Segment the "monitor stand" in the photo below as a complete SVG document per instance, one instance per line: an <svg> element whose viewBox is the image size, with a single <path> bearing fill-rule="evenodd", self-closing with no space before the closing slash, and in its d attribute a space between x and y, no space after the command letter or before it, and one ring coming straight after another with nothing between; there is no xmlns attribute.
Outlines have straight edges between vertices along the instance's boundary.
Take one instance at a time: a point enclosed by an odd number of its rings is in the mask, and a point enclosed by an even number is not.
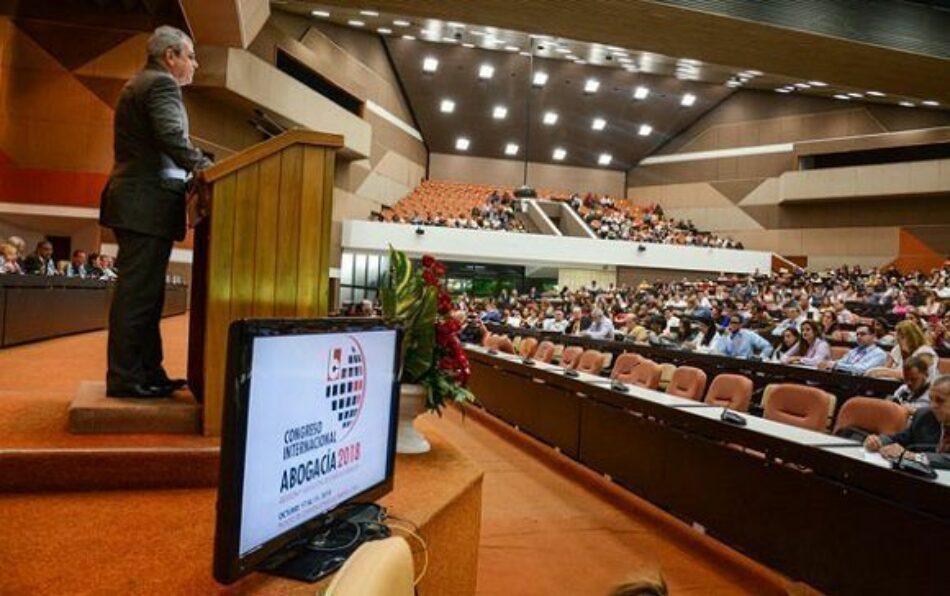
<svg viewBox="0 0 950 596"><path fill-rule="evenodd" d="M389 537L391 533L390 528L380 521L385 518L385 510L376 504L359 504L335 514L310 535L292 543L267 559L257 567L257 571L306 582L316 582L339 569L351 554L365 542Z"/></svg>

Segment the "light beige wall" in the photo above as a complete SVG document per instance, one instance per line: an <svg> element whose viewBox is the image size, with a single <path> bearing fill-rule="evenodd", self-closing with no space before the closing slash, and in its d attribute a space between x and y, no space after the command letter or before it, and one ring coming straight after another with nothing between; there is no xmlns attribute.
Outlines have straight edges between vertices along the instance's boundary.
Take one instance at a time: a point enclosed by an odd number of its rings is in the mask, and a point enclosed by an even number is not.
<svg viewBox="0 0 950 596"><path fill-rule="evenodd" d="M570 290L575 290L583 286L590 287L592 281L596 281L598 287L605 288L617 282L617 271L612 268L597 270L560 268L558 271L558 283L559 287L567 286Z"/></svg>
<svg viewBox="0 0 950 596"><path fill-rule="evenodd" d="M450 154L431 153L428 176L432 179L460 181L470 183L515 187L522 186L524 163L516 160L507 160ZM552 190L566 192L592 192L611 195L617 197L623 195L625 175L622 171L564 166L550 164L530 162L528 169L528 184L539 190Z"/></svg>

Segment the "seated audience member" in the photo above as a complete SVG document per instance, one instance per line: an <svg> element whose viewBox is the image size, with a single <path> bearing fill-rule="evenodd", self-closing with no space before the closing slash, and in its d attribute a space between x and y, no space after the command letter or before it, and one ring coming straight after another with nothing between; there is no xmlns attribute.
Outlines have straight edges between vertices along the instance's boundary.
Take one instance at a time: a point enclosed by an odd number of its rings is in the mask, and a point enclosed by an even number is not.
<svg viewBox="0 0 950 596"><path fill-rule="evenodd" d="M786 318L775 326L771 334L776 337L780 337L786 328L793 327L800 331L801 323L807 319L798 306L793 304L786 307L785 312Z"/></svg>
<svg viewBox="0 0 950 596"><path fill-rule="evenodd" d="M573 335L579 335L591 325L591 319L583 315L583 311L580 306L572 308L571 317L566 329L565 333Z"/></svg>
<svg viewBox="0 0 950 596"><path fill-rule="evenodd" d="M103 273L101 265L101 259L99 253L90 253L87 259L86 267L89 273L89 277L99 279L102 277Z"/></svg>
<svg viewBox="0 0 950 596"><path fill-rule="evenodd" d="M23 268L24 272L32 275L51 276L58 275L53 257L53 248L51 243L46 240L42 240L37 245L34 253L25 257Z"/></svg>
<svg viewBox="0 0 950 596"><path fill-rule="evenodd" d="M523 319L519 310L513 308L510 312L505 321L505 324L512 327L521 327Z"/></svg>
<svg viewBox="0 0 950 596"><path fill-rule="evenodd" d="M554 315L550 318L546 318L542 324L542 329L543 331L563 333L567 327L568 323L564 316L564 312L559 309L554 311Z"/></svg>
<svg viewBox="0 0 950 596"><path fill-rule="evenodd" d="M828 360L818 364L818 368L828 370L846 372L857 375L863 375L869 370L884 365L887 359L887 354L875 344L875 338L867 324L863 324L858 326L855 332L857 347L850 350L838 361Z"/></svg>
<svg viewBox="0 0 950 596"><path fill-rule="evenodd" d="M503 320L502 315L495 303L490 301L481 316L482 322L501 323Z"/></svg>
<svg viewBox="0 0 950 596"><path fill-rule="evenodd" d="M488 331L483 323L474 311L466 314L459 310L459 319L464 318L464 324L460 333L460 341L480 345L484 336Z"/></svg>
<svg viewBox="0 0 950 596"><path fill-rule="evenodd" d="M834 303L834 309L837 323L843 325L850 325L855 323L857 318L852 312L847 309L843 300Z"/></svg>
<svg viewBox="0 0 950 596"><path fill-rule="evenodd" d="M14 235L8 238L7 242L16 248L17 259L22 270L26 253L26 241L22 237Z"/></svg>
<svg viewBox="0 0 950 596"><path fill-rule="evenodd" d="M894 336L891 332L888 324L886 320L880 317L873 319L873 326L872 330L875 336L876 341L879 345L886 346L892 346L896 344L896 340Z"/></svg>
<svg viewBox="0 0 950 596"><path fill-rule="evenodd" d="M17 248L12 244L4 242L0 244L0 274L22 274L23 271L19 261Z"/></svg>
<svg viewBox="0 0 950 596"><path fill-rule="evenodd" d="M111 281L117 279L118 273L114 265L114 258L110 255L103 255L105 254L99 256L99 265L101 269L100 279L107 281Z"/></svg>
<svg viewBox="0 0 950 596"><path fill-rule="evenodd" d="M946 311L943 316L943 317L934 324L934 344L936 349L946 352L950 352L950 310Z"/></svg>
<svg viewBox="0 0 950 596"><path fill-rule="evenodd" d="M731 357L745 359L755 356L766 359L772 352L772 345L757 333L748 329L743 329L741 317L737 315L731 315L726 333L720 337L714 349L715 352Z"/></svg>
<svg viewBox="0 0 950 596"><path fill-rule="evenodd" d="M821 312L820 321L820 333L822 337L829 338L833 336L840 328L835 316L834 311L825 309Z"/></svg>
<svg viewBox="0 0 950 596"><path fill-rule="evenodd" d="M806 366L816 367L820 363L830 359L831 352L829 343L820 336L820 332L818 324L811 320L806 320L801 325L801 340L799 346L799 353L790 357L787 362L790 364L800 364Z"/></svg>
<svg viewBox="0 0 950 596"><path fill-rule="evenodd" d="M790 363L791 358L798 356L800 349L801 335L794 327L789 327L783 331L781 341L779 345L776 349L773 355L773 359L781 363L786 364Z"/></svg>
<svg viewBox="0 0 950 596"><path fill-rule="evenodd" d="M930 406L918 409L913 415L909 425L904 431L891 435L870 435L863 444L868 451L880 451L881 455L893 460L900 458L912 458L940 469L950 469L950 375L944 375L937 378L930 387Z"/></svg>
<svg viewBox="0 0 950 596"><path fill-rule="evenodd" d="M612 340L614 335L614 327L612 322L609 317L605 316L604 311L600 308L595 308L592 312L592 319L590 325L581 333L593 339Z"/></svg>
<svg viewBox="0 0 950 596"><path fill-rule="evenodd" d="M87 267L86 263L87 259L87 254L83 251L78 249L73 251L71 260L64 271L65 277L77 277L82 278L91 277L91 272Z"/></svg>
<svg viewBox="0 0 950 596"><path fill-rule="evenodd" d="M646 327L640 324L639 319L636 315L630 315L627 319L621 332L627 340L638 343L647 343L649 336L649 332Z"/></svg>
<svg viewBox="0 0 950 596"><path fill-rule="evenodd" d="M702 353L707 353L711 352L719 338L718 330L711 317L697 317L695 321L698 331L692 340L687 341L683 344L683 348L689 350Z"/></svg>
<svg viewBox="0 0 950 596"><path fill-rule="evenodd" d="M925 356L913 356L905 362L903 373L905 382L889 399L900 404L912 415L917 409L929 406L930 402L929 390L930 384L928 376L929 366L929 359Z"/></svg>
<svg viewBox="0 0 950 596"><path fill-rule="evenodd" d="M895 372L894 377L898 377L902 371L904 360L912 356L925 355L929 357L931 365L929 375L931 379L937 377L937 365L939 357L932 347L927 342L923 330L913 321L906 320L898 323L895 332L897 343L889 353L889 357L885 366Z"/></svg>

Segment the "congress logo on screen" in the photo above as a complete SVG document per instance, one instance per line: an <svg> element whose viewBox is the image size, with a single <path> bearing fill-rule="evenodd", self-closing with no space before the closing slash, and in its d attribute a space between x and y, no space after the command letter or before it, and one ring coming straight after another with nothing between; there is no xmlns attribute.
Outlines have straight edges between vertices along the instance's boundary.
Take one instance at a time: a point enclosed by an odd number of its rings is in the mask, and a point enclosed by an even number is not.
<svg viewBox="0 0 950 596"><path fill-rule="evenodd" d="M359 418L364 402L366 378L366 364L363 350L358 340L349 335L344 344L332 348L329 353L325 399L330 400L331 409L333 416L331 424L337 431L337 440L341 441L348 435Z"/></svg>

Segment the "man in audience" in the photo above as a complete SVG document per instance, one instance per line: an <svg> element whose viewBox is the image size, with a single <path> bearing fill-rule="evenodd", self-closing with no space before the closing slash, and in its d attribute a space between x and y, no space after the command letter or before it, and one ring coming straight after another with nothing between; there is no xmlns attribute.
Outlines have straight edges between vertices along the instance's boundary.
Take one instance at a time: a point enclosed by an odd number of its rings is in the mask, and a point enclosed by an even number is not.
<svg viewBox="0 0 950 596"><path fill-rule="evenodd" d="M778 324L773 329L771 334L775 337L781 337L786 328L793 327L800 332L801 324L806 318L799 306L795 304L791 304L785 307L786 318Z"/></svg>
<svg viewBox="0 0 950 596"><path fill-rule="evenodd" d="M830 360L818 364L818 369L845 372L857 375L863 375L870 369L884 366L887 360L887 354L875 344L875 338L868 325L864 324L858 326L855 332L857 347L850 350L838 361Z"/></svg>
<svg viewBox="0 0 950 596"><path fill-rule="evenodd" d="M614 336L614 326L610 318L605 315L603 309L599 308L595 308L592 312L592 320L590 325L581 333L593 339L612 340Z"/></svg>
<svg viewBox="0 0 950 596"><path fill-rule="evenodd" d="M110 255L103 254L99 256L100 267L102 272L99 278L105 281L112 281L118 278L118 274L114 262L114 258Z"/></svg>
<svg viewBox="0 0 950 596"><path fill-rule="evenodd" d="M87 257L86 252L78 249L73 251L71 261L67 265L65 271L66 277L75 277L82 278L91 277L92 271L86 265Z"/></svg>
<svg viewBox="0 0 950 596"><path fill-rule="evenodd" d="M583 309L578 306L572 309L571 314L571 318L565 331L565 333L573 335L579 335L591 325L591 321L589 317L583 316Z"/></svg>
<svg viewBox="0 0 950 596"><path fill-rule="evenodd" d="M501 323L503 319L502 314L498 309L495 302L491 301L488 304L485 310L481 316L481 320L486 323Z"/></svg>
<svg viewBox="0 0 950 596"><path fill-rule="evenodd" d="M940 469L950 469L950 375L939 376L933 383L930 392L930 406L916 410L907 429L892 435L869 435L865 441L864 446L870 452L880 451L881 455L889 459L914 459Z"/></svg>
<svg viewBox="0 0 950 596"><path fill-rule="evenodd" d="M771 354L772 348L771 344L754 331L742 328L742 321L739 315L735 314L730 317L727 332L720 337L713 349L717 353L735 358L746 359L756 356L762 359L766 358Z"/></svg>
<svg viewBox="0 0 950 596"><path fill-rule="evenodd" d="M929 388L930 389L929 377L930 363L926 355L915 355L904 362L903 375L905 382L889 399L901 405L911 415L917 410L930 404Z"/></svg>
<svg viewBox="0 0 950 596"><path fill-rule="evenodd" d="M32 275L51 276L58 275L53 257L53 245L46 239L39 241L33 254L27 256L24 261L23 268L24 272Z"/></svg>
<svg viewBox="0 0 950 596"><path fill-rule="evenodd" d="M563 333L567 327L568 323L565 319L563 311L559 309L554 311L553 317L544 319L542 326L542 330L552 332Z"/></svg>

